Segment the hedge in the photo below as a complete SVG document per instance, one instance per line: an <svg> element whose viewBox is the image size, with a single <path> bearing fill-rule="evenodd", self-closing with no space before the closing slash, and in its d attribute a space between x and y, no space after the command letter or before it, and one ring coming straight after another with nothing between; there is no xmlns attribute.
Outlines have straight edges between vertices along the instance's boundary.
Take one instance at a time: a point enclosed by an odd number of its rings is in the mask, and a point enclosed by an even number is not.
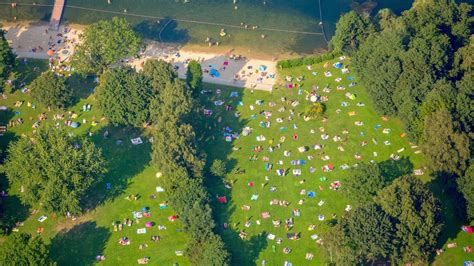
<svg viewBox="0 0 474 266"><path fill-rule="evenodd" d="M290 59L278 61L277 63L277 67L281 69L290 68L305 65L310 65L320 63L324 61L330 60L340 55L340 53L334 52L330 52L328 53L327 53L315 56L309 56L301 58Z"/></svg>

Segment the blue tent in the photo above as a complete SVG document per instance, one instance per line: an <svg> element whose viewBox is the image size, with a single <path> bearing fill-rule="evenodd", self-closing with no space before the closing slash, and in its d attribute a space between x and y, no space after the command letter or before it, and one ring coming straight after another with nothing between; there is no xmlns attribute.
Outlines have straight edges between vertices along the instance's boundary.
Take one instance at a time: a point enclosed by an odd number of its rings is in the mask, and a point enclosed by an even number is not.
<svg viewBox="0 0 474 266"><path fill-rule="evenodd" d="M210 75L213 77L218 77L216 78L220 77L220 73L215 69L213 67L210 71Z"/></svg>
<svg viewBox="0 0 474 266"><path fill-rule="evenodd" d="M264 65L260 65L259 67L259 71L264 72L262 71L266 71L267 67Z"/></svg>
<svg viewBox="0 0 474 266"><path fill-rule="evenodd" d="M78 128L79 126L80 125L76 122L72 122L70 126L73 128Z"/></svg>
<svg viewBox="0 0 474 266"><path fill-rule="evenodd" d="M334 64L334 67L338 69L341 68L342 68L343 64L339 62L338 62Z"/></svg>
<svg viewBox="0 0 474 266"><path fill-rule="evenodd" d="M311 191L307 193L307 196L310 198L314 198L316 195L317 194L313 191Z"/></svg>

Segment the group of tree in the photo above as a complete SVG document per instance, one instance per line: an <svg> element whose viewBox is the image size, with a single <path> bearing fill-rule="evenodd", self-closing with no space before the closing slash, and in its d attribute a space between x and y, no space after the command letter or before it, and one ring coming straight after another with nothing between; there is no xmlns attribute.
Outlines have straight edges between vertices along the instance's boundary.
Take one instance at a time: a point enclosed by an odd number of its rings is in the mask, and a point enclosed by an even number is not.
<svg viewBox="0 0 474 266"><path fill-rule="evenodd" d="M6 82L13 74L16 61L16 56L9 45L5 37L6 32L2 28L0 23L0 93L3 92L5 88L9 86Z"/></svg>
<svg viewBox="0 0 474 266"><path fill-rule="evenodd" d="M324 103L318 102L314 102L316 103L310 103L305 109L304 115L309 118L312 119L320 117L325 111L325 107Z"/></svg>
<svg viewBox="0 0 474 266"><path fill-rule="evenodd" d="M72 62L76 71L83 74L99 74L111 66L118 64L122 60L128 57L136 56L142 47L142 40L125 18L114 17L110 20L101 20L86 27L81 38L81 43L76 47Z"/></svg>
<svg viewBox="0 0 474 266"><path fill-rule="evenodd" d="M30 86L32 98L45 106L53 108L59 108L61 109L67 107L71 101L72 97L72 91L71 87L67 83L66 78L59 74L57 74L51 71L47 71L43 73L32 82Z"/></svg>
<svg viewBox="0 0 474 266"><path fill-rule="evenodd" d="M213 230L215 224L212 215L212 210L209 204L209 196L203 184L203 170L204 164L203 155L198 151L195 132L191 122L196 118L196 102L192 95L201 82L191 79L190 83L194 88L189 87L181 81L176 79L167 83L159 92L159 97L155 97L151 103L150 114L152 122L151 129L153 138L152 149L152 163L160 171L164 172L164 183L171 203L181 219L185 230L191 238L187 250L188 256L193 264L200 265L226 265L229 261L229 255L221 238ZM216 174L222 174L222 165L217 163L214 168ZM195 79L197 73L193 70L189 71L193 73Z"/></svg>
<svg viewBox="0 0 474 266"><path fill-rule="evenodd" d="M59 215L78 214L82 211L81 204L88 189L101 179L107 171L106 164L101 152L92 142L84 138L75 138L70 136L64 128L58 128L49 126L39 128L33 138L22 138L10 145L8 151L8 156L3 166L3 170L12 186L21 188L20 199L26 205L33 206L40 203L45 210Z"/></svg>
<svg viewBox="0 0 474 266"><path fill-rule="evenodd" d="M442 228L442 221L440 213L440 204L426 185L417 178L412 176L402 176L390 182L383 175L377 164L360 164L350 175L346 184L347 189L352 198L360 203L359 207L342 217L335 226L330 229L325 238L327 248L338 264L359 264L364 265L378 262L383 263L390 262L397 264L426 262L436 245L438 236Z"/></svg>
<svg viewBox="0 0 474 266"><path fill-rule="evenodd" d="M195 98L201 88L202 78L202 68L195 60L189 63L186 82L179 80L171 64L161 60L147 60L142 71L137 72L134 68L116 63L123 57L136 55L141 43L135 39L135 35L129 32L132 29L121 20L115 19L110 22L100 22L87 27L84 36L84 43L80 45L73 62L78 70L85 74L90 73L100 73L96 96L99 108L111 123L115 125L138 127L145 125L149 128L153 139L152 148L152 163L164 174L165 188L169 193L170 202L183 222L184 228L191 238L186 254L195 265L224 265L228 263L229 257L222 240L213 230L215 225L212 216L212 210L209 204L209 196L203 184L202 174L204 162L196 146L195 133L190 118L197 108ZM104 43L95 37L99 35L104 37L112 34L112 38ZM122 33L109 33L109 31L119 31Z"/></svg>
<svg viewBox="0 0 474 266"><path fill-rule="evenodd" d="M467 192L474 190L474 183L462 181L470 179L466 171L469 167L472 155L471 144L473 136L472 132L474 123L474 39L472 23L472 6L467 3L458 3L452 0L416 0L411 8L398 16L386 9L382 10L374 17L364 14L350 12L342 16L337 25L335 37L331 40L333 49L350 54L353 59L352 63L378 112L387 115L396 115L401 119L410 138L422 144L429 170L444 183L445 190L462 202L462 197L455 196L456 189L462 193L471 213L468 217L474 217L472 213L473 199ZM457 183L452 181L462 177Z"/></svg>
<svg viewBox="0 0 474 266"><path fill-rule="evenodd" d="M49 248L45 244L40 236L32 237L31 235L23 233L16 233L8 236L6 239L5 243L2 244L0 248L0 261L2 261L2 265L10 266L23 265L46 265L44 266L57 265L50 259L49 252Z"/></svg>

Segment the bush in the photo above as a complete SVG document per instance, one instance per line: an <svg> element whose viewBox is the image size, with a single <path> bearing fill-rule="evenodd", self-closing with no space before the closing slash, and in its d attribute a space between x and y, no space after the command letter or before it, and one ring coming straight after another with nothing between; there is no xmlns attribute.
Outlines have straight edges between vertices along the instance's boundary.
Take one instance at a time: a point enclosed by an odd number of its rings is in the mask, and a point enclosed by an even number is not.
<svg viewBox="0 0 474 266"><path fill-rule="evenodd" d="M330 53L327 53L315 56L309 56L302 58L291 59L278 61L277 66L281 69L289 68L294 67L305 65L310 65L320 63L324 61L330 60L340 55L340 53L332 52L328 52Z"/></svg>
<svg viewBox="0 0 474 266"><path fill-rule="evenodd" d="M323 103L317 102L306 107L305 112L305 116L306 116L312 119L316 118L323 114L325 110L325 106Z"/></svg>
<svg viewBox="0 0 474 266"><path fill-rule="evenodd" d="M56 108L62 108L67 107L71 100L72 95L72 91L66 83L65 78L57 75L51 71L47 71L33 81L31 85L31 91L33 99L37 101L46 106Z"/></svg>
<svg viewBox="0 0 474 266"><path fill-rule="evenodd" d="M224 161L218 159L214 160L210 168L210 173L217 177L224 177L227 171L226 170L226 166Z"/></svg>

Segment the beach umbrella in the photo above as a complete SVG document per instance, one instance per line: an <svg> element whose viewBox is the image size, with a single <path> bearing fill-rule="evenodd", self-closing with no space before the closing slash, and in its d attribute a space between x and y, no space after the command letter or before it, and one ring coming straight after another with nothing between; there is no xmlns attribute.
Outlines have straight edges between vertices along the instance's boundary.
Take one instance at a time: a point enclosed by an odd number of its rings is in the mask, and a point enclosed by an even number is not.
<svg viewBox="0 0 474 266"><path fill-rule="evenodd" d="M52 50L48 50L47 55L49 56L53 56L55 52Z"/></svg>

